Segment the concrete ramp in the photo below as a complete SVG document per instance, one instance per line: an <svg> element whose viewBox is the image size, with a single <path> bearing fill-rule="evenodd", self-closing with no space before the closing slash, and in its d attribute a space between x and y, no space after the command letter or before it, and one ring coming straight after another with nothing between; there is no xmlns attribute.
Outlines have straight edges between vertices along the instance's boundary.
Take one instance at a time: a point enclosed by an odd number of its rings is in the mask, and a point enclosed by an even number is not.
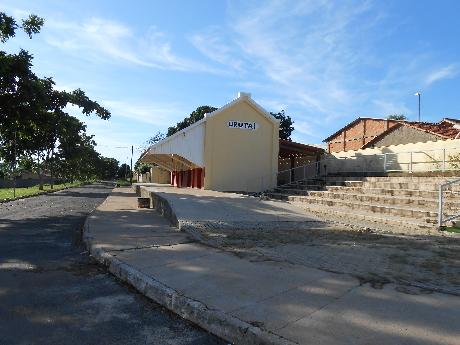
<svg viewBox="0 0 460 345"><path fill-rule="evenodd" d="M306 214L304 210L287 202L271 200L263 200L257 197L253 197L235 193L229 193L198 189L178 188L165 185L155 185L151 184L147 186L138 186L137 191L139 195L151 198L153 207L167 218L180 229L198 236L201 229L218 229L263 230L286 228L308 228L329 225L318 217Z"/></svg>

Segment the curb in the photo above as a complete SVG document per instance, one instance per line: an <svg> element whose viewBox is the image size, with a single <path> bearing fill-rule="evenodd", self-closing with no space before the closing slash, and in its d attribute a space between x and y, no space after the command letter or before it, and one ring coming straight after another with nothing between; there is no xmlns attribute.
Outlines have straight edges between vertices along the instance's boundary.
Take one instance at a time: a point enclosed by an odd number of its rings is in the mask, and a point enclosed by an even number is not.
<svg viewBox="0 0 460 345"><path fill-rule="evenodd" d="M95 245L92 240L91 233L90 220L99 207L88 215L83 226L83 240L89 252L98 262L107 267L108 271L115 276L123 281L128 283L145 296L172 311L181 317L190 321L211 333L225 340L235 344L250 345L295 345L298 344L269 332L225 313L221 310L210 308L201 302L188 297L152 277L145 274ZM100 206L105 203L107 198Z"/></svg>

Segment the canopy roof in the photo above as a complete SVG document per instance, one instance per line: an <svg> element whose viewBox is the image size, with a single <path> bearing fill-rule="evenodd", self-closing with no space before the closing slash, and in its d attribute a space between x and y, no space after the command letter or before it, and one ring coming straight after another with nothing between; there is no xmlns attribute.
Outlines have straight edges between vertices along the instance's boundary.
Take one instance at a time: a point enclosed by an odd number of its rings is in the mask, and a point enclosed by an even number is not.
<svg viewBox="0 0 460 345"><path fill-rule="evenodd" d="M315 156L324 153L325 150L323 148L310 145L303 144L287 140L279 139L279 157L282 158L298 157Z"/></svg>

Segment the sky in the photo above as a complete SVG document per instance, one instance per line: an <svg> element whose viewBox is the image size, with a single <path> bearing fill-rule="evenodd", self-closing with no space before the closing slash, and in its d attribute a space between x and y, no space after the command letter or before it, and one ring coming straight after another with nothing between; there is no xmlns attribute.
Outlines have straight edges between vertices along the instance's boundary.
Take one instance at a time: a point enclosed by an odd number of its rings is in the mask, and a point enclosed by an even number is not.
<svg viewBox="0 0 460 345"><path fill-rule="evenodd" d="M288 1L226 1L134 0L130 1L0 0L0 10L21 20L33 12L46 20L42 31L31 40L21 32L3 47L13 53L21 47L34 55L33 69L39 77L53 77L58 89L72 90L80 88L111 112L112 116L108 121L80 115L77 109L68 110L87 124L87 132L94 135L98 151L103 155L117 158L122 164L129 161L133 144L135 161L149 137L174 125L202 105L221 106L233 100L239 91L250 92L254 100L271 112L284 111L295 120L292 140L309 144L321 144L322 140L359 116L384 117L394 114L402 114L415 121L418 116L418 100L414 93L421 92L421 121L437 122L445 117L460 118L460 55L458 15L460 11L460 1L397 0L377 1L342 0Z"/></svg>

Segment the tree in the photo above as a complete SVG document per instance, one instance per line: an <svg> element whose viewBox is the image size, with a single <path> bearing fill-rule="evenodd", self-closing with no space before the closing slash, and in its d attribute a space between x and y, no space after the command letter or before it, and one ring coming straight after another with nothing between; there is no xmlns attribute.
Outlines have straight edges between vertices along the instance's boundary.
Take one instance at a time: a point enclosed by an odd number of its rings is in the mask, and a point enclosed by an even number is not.
<svg viewBox="0 0 460 345"><path fill-rule="evenodd" d="M39 78L32 71L32 56L26 51L21 49L18 54L9 54L4 51L0 51L0 158L14 169L18 158L34 161L34 168L41 178L45 170L53 172L57 165L59 160L75 160L75 154L93 154L87 146L94 147L94 142L86 134L86 128L81 122L64 111L69 104L78 106L85 115L95 114L102 119L110 119L110 112L96 102L89 99L82 90L78 89L71 92L55 90L53 78ZM21 28L31 38L33 34L37 34L44 23L42 18L32 15L22 21L22 25L18 25L14 19L0 11L0 40L4 42L15 36L17 29ZM78 145L84 145L86 150L78 150ZM68 156L72 150L75 145L72 155ZM79 169L80 164L73 167Z"/></svg>
<svg viewBox="0 0 460 345"><path fill-rule="evenodd" d="M201 106L199 107L195 110L187 117L182 121L177 123L176 126L170 127L168 128L167 135L168 137L179 131L183 129L204 118L204 115L208 113L212 113L214 111L218 109L216 108L211 106L205 105L207 106Z"/></svg>
<svg viewBox="0 0 460 345"><path fill-rule="evenodd" d="M130 166L127 164L125 163L121 165L118 170L117 175L119 178L126 179L131 177L131 173Z"/></svg>
<svg viewBox="0 0 460 345"><path fill-rule="evenodd" d="M403 114L392 114L394 115L390 115L386 118L390 120L395 120L406 121L407 119L407 117Z"/></svg>
<svg viewBox="0 0 460 345"><path fill-rule="evenodd" d="M144 174L150 171L150 169L156 164L150 163L142 163L139 161L137 161L135 165L134 170L139 174Z"/></svg>
<svg viewBox="0 0 460 345"><path fill-rule="evenodd" d="M100 178L108 179L112 179L116 177L119 167L119 163L116 159L112 158L101 157L99 163L99 167L98 169Z"/></svg>
<svg viewBox="0 0 460 345"><path fill-rule="evenodd" d="M294 131L293 122L290 116L286 115L284 110L279 111L281 112L276 113L270 112L270 114L280 121L279 132L279 138L282 139L291 141L290 137L293 131Z"/></svg>

